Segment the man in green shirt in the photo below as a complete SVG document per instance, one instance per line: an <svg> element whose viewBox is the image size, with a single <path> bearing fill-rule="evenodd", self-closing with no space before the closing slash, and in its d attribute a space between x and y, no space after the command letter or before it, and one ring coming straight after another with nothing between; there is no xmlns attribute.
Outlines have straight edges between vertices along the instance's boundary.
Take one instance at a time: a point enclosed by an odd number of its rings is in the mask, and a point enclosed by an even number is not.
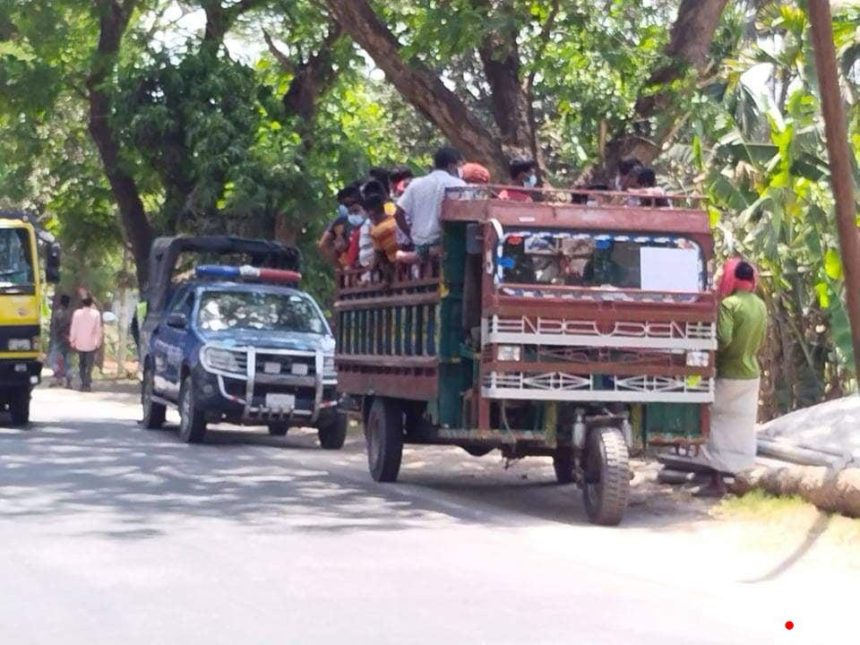
<svg viewBox="0 0 860 645"><path fill-rule="evenodd" d="M702 494L724 494L723 474L733 475L754 465L756 453L756 441L755 426L757 418L760 371L757 356L765 337L767 322L767 312L764 302L754 293L756 288L756 272L750 263L739 260L730 260L725 267L719 290L721 298L717 330L718 349L716 361L717 375L710 433L707 444L702 448L702 455L715 472L711 485Z"/></svg>

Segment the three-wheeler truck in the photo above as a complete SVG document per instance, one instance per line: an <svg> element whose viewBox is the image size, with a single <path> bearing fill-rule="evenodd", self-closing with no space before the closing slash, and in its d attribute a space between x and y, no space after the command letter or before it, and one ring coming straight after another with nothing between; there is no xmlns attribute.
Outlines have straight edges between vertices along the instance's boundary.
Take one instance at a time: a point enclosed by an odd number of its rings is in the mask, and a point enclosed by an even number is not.
<svg viewBox="0 0 860 645"><path fill-rule="evenodd" d="M558 482L577 482L582 488L587 515L594 524L617 525L623 517L632 476L628 455L655 445L683 447L693 450L707 439L714 390L717 302L712 286L713 240L708 217L695 198L665 197L662 207L631 204L657 202L624 194L533 190L533 201L503 201L494 197L503 187L449 189L441 211L441 255L420 265L400 265L381 271L351 270L338 273L336 311L338 389L361 405L370 473L377 482L396 481L405 444L458 445L477 457L498 448L508 460L534 455L552 457Z"/></svg>

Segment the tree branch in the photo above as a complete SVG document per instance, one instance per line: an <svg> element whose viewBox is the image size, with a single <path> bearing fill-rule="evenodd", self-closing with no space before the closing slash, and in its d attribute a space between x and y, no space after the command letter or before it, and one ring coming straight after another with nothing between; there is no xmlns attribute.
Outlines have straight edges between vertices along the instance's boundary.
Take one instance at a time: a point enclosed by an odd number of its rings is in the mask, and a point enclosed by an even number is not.
<svg viewBox="0 0 860 645"><path fill-rule="evenodd" d="M285 53L278 48L268 31L264 28L262 32L269 51L286 73L295 74L295 65Z"/></svg>
<svg viewBox="0 0 860 645"><path fill-rule="evenodd" d="M149 251L153 237L153 231L145 211L135 180L123 167L118 139L111 124L113 109L112 100L105 87L113 72L119 52L122 39L135 6L134 0L130 0L120 3L115 0L96 0L94 5L99 21L99 38L86 81L89 104L88 129L99 153L111 189L118 206L123 229L131 245L136 265L138 281L142 288L146 283Z"/></svg>
<svg viewBox="0 0 860 645"><path fill-rule="evenodd" d="M499 176L507 175L507 163L503 149L475 115L471 113L459 98L447 88L433 71L419 62L408 62L404 59L401 46L392 32L381 21L366 0L326 0L326 4L332 16L353 39L361 47L369 54L402 96L430 121L455 145L472 159L486 164Z"/></svg>

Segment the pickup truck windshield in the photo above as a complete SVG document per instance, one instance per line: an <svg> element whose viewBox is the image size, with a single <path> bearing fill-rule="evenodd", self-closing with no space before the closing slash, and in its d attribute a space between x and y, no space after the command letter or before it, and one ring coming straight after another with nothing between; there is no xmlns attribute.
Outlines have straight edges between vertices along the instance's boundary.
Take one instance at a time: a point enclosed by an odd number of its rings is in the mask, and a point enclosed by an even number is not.
<svg viewBox="0 0 860 645"><path fill-rule="evenodd" d="M201 331L218 332L236 330L291 332L325 334L325 323L312 303L302 296L277 293L267 293L240 291L213 290L204 292L201 298L198 316L198 323Z"/></svg>
<svg viewBox="0 0 860 645"><path fill-rule="evenodd" d="M34 282L34 273L28 234L25 229L13 228L0 229L0 291L8 292L32 289Z"/></svg>
<svg viewBox="0 0 860 645"><path fill-rule="evenodd" d="M500 240L497 261L497 279L504 284L541 285L555 285L591 288L639 290L657 292L694 293L703 291L706 286L706 271L702 252L698 244L686 238L648 235L619 235L615 234L524 230L508 231Z"/></svg>

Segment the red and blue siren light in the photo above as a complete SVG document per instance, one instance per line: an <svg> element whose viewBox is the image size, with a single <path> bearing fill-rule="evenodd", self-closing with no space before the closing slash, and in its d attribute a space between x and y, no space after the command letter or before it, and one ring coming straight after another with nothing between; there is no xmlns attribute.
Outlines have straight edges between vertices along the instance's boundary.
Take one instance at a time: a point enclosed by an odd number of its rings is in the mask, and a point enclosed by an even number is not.
<svg viewBox="0 0 860 645"><path fill-rule="evenodd" d="M299 282L302 278L301 273L289 270L261 268L245 265L240 267L215 265L201 265L196 268L196 274L198 278L211 278L231 280L247 280L274 283L293 284Z"/></svg>

